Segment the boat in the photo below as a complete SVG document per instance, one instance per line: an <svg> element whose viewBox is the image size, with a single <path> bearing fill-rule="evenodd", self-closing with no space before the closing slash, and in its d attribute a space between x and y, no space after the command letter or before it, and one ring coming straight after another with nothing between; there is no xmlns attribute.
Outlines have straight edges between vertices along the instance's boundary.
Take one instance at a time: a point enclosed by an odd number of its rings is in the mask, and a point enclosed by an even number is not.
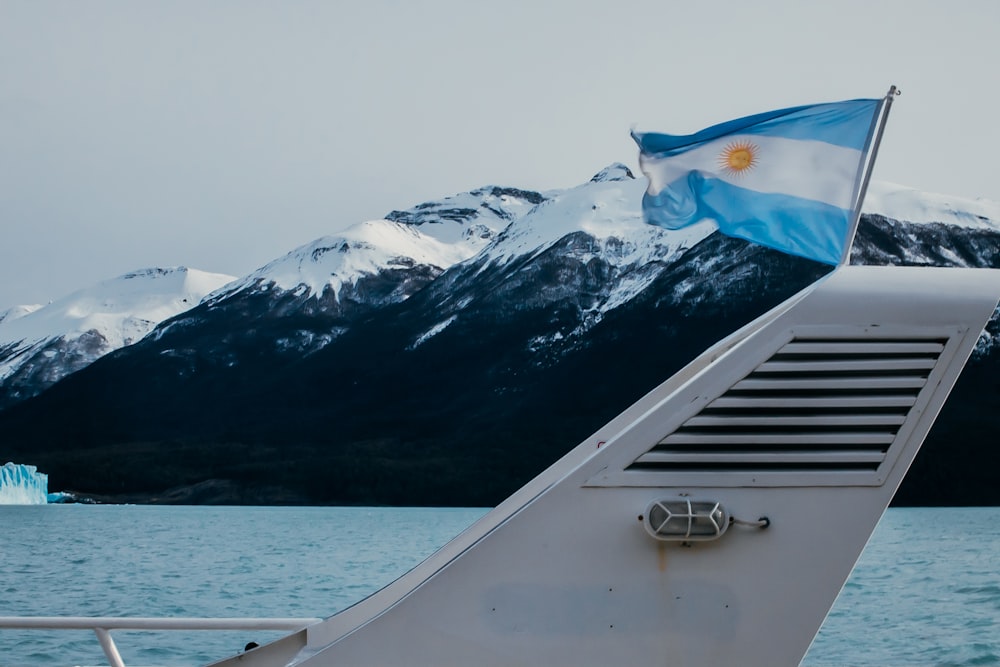
<svg viewBox="0 0 1000 667"><path fill-rule="evenodd" d="M333 667L574 665L767 666L799 664L922 444L1000 299L1000 270L915 267L840 266L825 277L711 347L589 437L426 560L376 593L325 619L0 618L0 628L93 628L112 667L125 667L110 633L118 629L284 629L288 635L211 664L215 667Z"/></svg>
<svg viewBox="0 0 1000 667"><path fill-rule="evenodd" d="M801 661L941 409L1000 298L1000 270L844 266L715 345L627 409L410 572L359 603L271 643L218 662L214 667L453 665L508 667L515 665L797 665Z"/></svg>

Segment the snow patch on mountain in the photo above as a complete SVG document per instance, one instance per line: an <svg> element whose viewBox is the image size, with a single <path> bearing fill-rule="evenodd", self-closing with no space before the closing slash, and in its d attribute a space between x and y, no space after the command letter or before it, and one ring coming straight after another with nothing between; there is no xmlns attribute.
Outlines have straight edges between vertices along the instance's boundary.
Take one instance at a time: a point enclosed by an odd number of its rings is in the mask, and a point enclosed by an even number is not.
<svg viewBox="0 0 1000 667"><path fill-rule="evenodd" d="M41 307L34 308L19 317L0 320L0 345L21 341L36 341L59 336L69 336L97 330L107 340L109 347L115 348L135 342L161 321L193 307L208 293L233 280L232 276L179 267L146 269L126 274L75 292Z"/></svg>
<svg viewBox="0 0 1000 667"><path fill-rule="evenodd" d="M699 224L679 230L667 230L647 224L643 217L640 203L647 183L633 178L627 168L613 165L598 174L588 183L563 191L552 193L547 201L513 222L484 253L489 255L491 261L504 263L516 258L536 255L546 250L570 234L582 231L600 242L599 254L581 248L576 258L582 262L598 254L615 266L636 266L653 260L666 261L698 243L713 231L712 225Z"/></svg>
<svg viewBox="0 0 1000 667"><path fill-rule="evenodd" d="M1000 230L1000 203L985 199L967 199L941 194L924 192L908 187L885 182L872 181L862 207L863 212L881 215L898 221L916 223L940 223L972 228Z"/></svg>
<svg viewBox="0 0 1000 667"><path fill-rule="evenodd" d="M981 334L972 355L974 359L981 359L991 354L1000 353L1000 307L994 313L984 330Z"/></svg>
<svg viewBox="0 0 1000 667"><path fill-rule="evenodd" d="M364 222L354 226L335 236L326 236L307 244L268 264L237 283L226 288L223 292L229 294L254 285L273 286L286 291L298 291L319 296L330 288L338 295L343 285L354 282L363 275L373 275L383 270L396 268L408 269L418 264L446 267L462 259L471 252L469 248L474 242L448 244L424 233L414 227L386 220Z"/></svg>
<svg viewBox="0 0 1000 667"><path fill-rule="evenodd" d="M49 384L109 352L138 341L162 321L194 307L210 292L233 280L232 276L179 267L145 269L120 276L78 291L41 307L20 307L8 310L0 320L0 381L22 372L44 377ZM75 360L60 371L61 354Z"/></svg>
<svg viewBox="0 0 1000 667"><path fill-rule="evenodd" d="M419 336L417 338L407 349L412 350L416 348L425 342L446 329L450 325L454 322L458 315L452 315L443 321L436 324Z"/></svg>
<svg viewBox="0 0 1000 667"><path fill-rule="evenodd" d="M457 242L469 234L469 229L478 231L489 230L491 236L511 221L522 216L546 199L545 194L516 188L495 186L486 186L469 192L455 194L436 201L425 202L406 210L390 212L385 219L410 225L427 226L424 231L433 235L441 241L452 243Z"/></svg>
<svg viewBox="0 0 1000 667"><path fill-rule="evenodd" d="M603 169L591 178L591 182L597 182L618 181L634 179L634 175L628 167L621 163L616 162Z"/></svg>

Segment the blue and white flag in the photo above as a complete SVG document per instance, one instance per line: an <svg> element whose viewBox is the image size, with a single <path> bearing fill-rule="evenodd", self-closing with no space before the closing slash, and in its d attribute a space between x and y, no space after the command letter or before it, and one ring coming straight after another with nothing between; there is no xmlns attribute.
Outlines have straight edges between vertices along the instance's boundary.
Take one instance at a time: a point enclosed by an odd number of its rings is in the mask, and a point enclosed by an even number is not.
<svg viewBox="0 0 1000 667"><path fill-rule="evenodd" d="M868 146L882 99L865 99L776 110L722 123L688 136L632 132L640 150L640 166L650 182L642 201L646 222L673 230L707 219L714 220L722 233L830 264L839 264L852 235L851 224Z"/></svg>

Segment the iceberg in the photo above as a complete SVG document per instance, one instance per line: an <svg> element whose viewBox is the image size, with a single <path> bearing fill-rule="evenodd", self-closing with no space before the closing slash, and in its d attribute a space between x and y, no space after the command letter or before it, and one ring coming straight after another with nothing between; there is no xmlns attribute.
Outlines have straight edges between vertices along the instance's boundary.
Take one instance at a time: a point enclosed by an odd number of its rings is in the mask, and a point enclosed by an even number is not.
<svg viewBox="0 0 1000 667"><path fill-rule="evenodd" d="M48 490L48 475L38 472L35 466L8 462L0 467L0 505L26 505L47 504L51 499ZM62 494L51 494L51 496L62 496Z"/></svg>

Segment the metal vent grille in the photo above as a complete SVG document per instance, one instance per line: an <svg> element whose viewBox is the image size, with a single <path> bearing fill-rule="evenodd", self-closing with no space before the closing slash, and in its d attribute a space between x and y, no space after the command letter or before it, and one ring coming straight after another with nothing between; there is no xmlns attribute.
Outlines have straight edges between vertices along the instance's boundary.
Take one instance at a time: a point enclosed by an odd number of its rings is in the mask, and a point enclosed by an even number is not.
<svg viewBox="0 0 1000 667"><path fill-rule="evenodd" d="M791 471L876 471L916 402L948 339L893 340L796 338L779 349L773 356L632 463L627 471Z"/></svg>

